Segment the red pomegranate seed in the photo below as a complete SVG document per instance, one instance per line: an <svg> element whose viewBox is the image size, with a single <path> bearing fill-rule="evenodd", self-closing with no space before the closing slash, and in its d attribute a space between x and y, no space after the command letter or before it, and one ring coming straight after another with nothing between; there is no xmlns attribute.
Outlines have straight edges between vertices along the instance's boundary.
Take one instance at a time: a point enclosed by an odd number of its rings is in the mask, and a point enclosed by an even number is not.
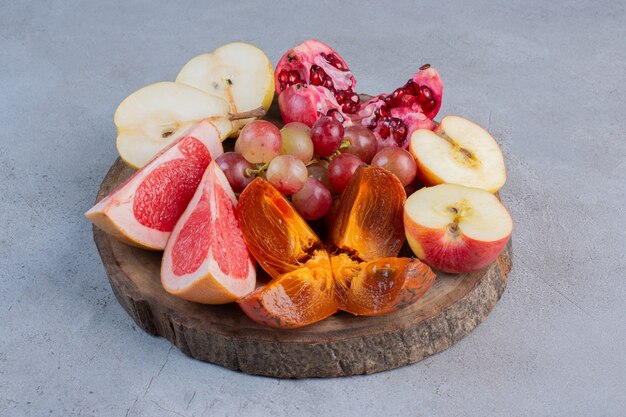
<svg viewBox="0 0 626 417"><path fill-rule="evenodd" d="M436 107L436 103L434 99L432 100L430 100L424 103L422 103L422 108L426 111L430 111Z"/></svg>
<svg viewBox="0 0 626 417"><path fill-rule="evenodd" d="M425 86L421 86L419 89L419 93L417 97L420 102L423 103L427 102L432 100L432 92L429 88Z"/></svg>
<svg viewBox="0 0 626 417"><path fill-rule="evenodd" d="M398 107L410 107L418 101L417 97L411 94L403 94L396 102Z"/></svg>
<svg viewBox="0 0 626 417"><path fill-rule="evenodd" d="M375 114L376 118L381 118L386 117L391 115L391 114L388 108L384 106L381 106L381 107L375 110Z"/></svg>
<svg viewBox="0 0 626 417"><path fill-rule="evenodd" d="M320 55L331 65L336 68L342 71L347 71L347 69L344 65L335 54L329 54L321 53Z"/></svg>
<svg viewBox="0 0 626 417"><path fill-rule="evenodd" d="M280 86L281 91L294 84L303 83L299 73L295 70L288 71L284 70L279 73L278 79Z"/></svg>

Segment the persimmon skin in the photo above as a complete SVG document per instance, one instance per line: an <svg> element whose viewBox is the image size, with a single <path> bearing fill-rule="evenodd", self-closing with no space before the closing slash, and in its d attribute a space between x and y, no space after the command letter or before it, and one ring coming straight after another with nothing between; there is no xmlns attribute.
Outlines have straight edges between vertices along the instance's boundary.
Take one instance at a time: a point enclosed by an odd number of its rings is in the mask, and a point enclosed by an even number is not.
<svg viewBox="0 0 626 417"><path fill-rule="evenodd" d="M395 175L381 167L373 166L361 166L355 172L348 186L341 196L329 230L328 245L333 248L358 254L358 258L369 261L380 258L397 256L405 240L405 234L403 224L403 209L406 198L406 193L401 183Z"/></svg>
<svg viewBox="0 0 626 417"><path fill-rule="evenodd" d="M395 257L381 258L368 262L360 262L349 259L345 253L331 257L335 282L335 298L338 308L355 315L374 316L385 315L409 306L419 299L433 284L436 276L431 269L416 258L399 258Z"/></svg>
<svg viewBox="0 0 626 417"><path fill-rule="evenodd" d="M273 278L269 283L240 299L238 303L247 316L257 323L279 329L293 329L312 324L330 316L341 310L357 315L372 316L388 314L410 305L423 295L434 282L435 275L430 268L417 259L396 257L404 242L403 209L406 194L398 178L381 167L360 167L339 200L336 214L329 231L328 249L333 251L331 256L319 238L285 198L270 184L258 177L246 187L239 199L238 212L242 233L250 251L260 264Z"/></svg>
<svg viewBox="0 0 626 417"><path fill-rule="evenodd" d="M237 210L240 225L244 239L248 248L264 270L273 278L302 267L309 258L314 250L323 246L321 241L308 224L297 212L288 200L266 181L260 178L256 178L244 189L239 198Z"/></svg>
<svg viewBox="0 0 626 417"><path fill-rule="evenodd" d="M275 328L286 329L293 329L309 325L322 320L336 313L337 309L334 297L334 283L328 255L325 251L321 250L316 252L312 259L301 268L286 273L274 279L266 285L257 289L237 302L248 317L257 323Z"/></svg>

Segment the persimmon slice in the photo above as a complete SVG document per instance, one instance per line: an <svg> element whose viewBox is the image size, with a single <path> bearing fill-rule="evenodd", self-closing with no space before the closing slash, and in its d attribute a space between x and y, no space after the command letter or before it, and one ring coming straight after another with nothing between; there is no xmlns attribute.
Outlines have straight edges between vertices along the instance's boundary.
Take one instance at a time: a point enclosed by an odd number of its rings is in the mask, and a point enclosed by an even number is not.
<svg viewBox="0 0 626 417"><path fill-rule="evenodd" d="M274 278L291 271L301 268L311 257L315 250L322 248L322 242L305 221L284 197L272 185L258 177L244 189L239 198L238 207L239 220L245 242L250 251L265 271Z"/></svg>
<svg viewBox="0 0 626 417"><path fill-rule="evenodd" d="M279 276L266 285L237 301L248 317L257 323L276 328L297 328L315 323L336 313L337 309L333 294L334 283L328 255L323 249L315 252L311 259L303 267L291 271Z"/></svg>
<svg viewBox="0 0 626 417"><path fill-rule="evenodd" d="M435 275L430 268L416 259L395 257L404 243L403 206L406 196L403 186L394 175L379 167L359 167L340 199L335 220L331 226L328 246L324 245L302 217L298 214L285 197L266 181L257 178L244 189L238 202L238 214L243 236L249 250L260 264L272 277L272 281L239 300L240 308L255 322L276 328L296 328L312 324L332 315L339 309L358 315L376 316L386 314L408 306L424 294L434 281Z"/></svg>
<svg viewBox="0 0 626 417"><path fill-rule="evenodd" d="M389 257L367 262L357 262L345 253L331 257L331 263L335 280L335 295L338 308L356 315L374 316L387 314L401 309L413 303L418 299L428 290L435 280L436 276L431 269L416 258L405 258Z"/></svg>
<svg viewBox="0 0 626 417"><path fill-rule="evenodd" d="M397 256L405 240L405 234L403 224L403 206L406 199L406 194L404 188L396 176L383 168L375 166L362 166L357 169L348 186L341 196L333 222L330 227L328 242L331 246L341 250L356 254L360 259L368 261L384 257Z"/></svg>

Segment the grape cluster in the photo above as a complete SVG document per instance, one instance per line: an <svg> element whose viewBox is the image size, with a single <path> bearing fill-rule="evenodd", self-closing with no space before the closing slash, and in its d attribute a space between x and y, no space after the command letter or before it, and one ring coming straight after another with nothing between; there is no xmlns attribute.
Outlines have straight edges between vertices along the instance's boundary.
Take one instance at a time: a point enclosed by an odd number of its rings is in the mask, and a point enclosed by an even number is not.
<svg viewBox="0 0 626 417"><path fill-rule="evenodd" d="M395 174L404 186L411 184L415 178L417 169L415 161L411 154L402 148L388 147L378 151L376 138L370 130L359 125L350 126L344 129L343 125L333 117L325 116L317 120L312 128L297 122L288 123L280 130L270 122L259 120L247 124L242 130L235 144L235 151L222 154L216 161L225 174L234 191L240 193L257 176L263 177L284 195L289 196L294 207L306 220L317 220L326 215L331 208L333 197L343 192L357 168L364 164L378 165Z"/></svg>

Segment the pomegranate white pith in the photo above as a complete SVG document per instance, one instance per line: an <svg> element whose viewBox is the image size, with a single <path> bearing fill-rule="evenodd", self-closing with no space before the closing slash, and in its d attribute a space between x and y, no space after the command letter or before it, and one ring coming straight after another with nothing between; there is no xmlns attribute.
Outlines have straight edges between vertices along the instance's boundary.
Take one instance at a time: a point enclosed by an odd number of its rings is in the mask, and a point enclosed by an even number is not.
<svg viewBox="0 0 626 417"><path fill-rule="evenodd" d="M84 214L97 226L106 232L129 244L143 248L155 250L163 250L171 231L158 230L143 224L136 218L134 207L134 200L138 189L150 174L168 162L185 158L179 146L185 138L190 137L195 139L205 146L212 160L216 158L223 153L223 149L217 128L211 123L204 121L194 126L185 133L179 141L174 143L160 153L152 160L97 204ZM155 190L154 198L158 197L158 190Z"/></svg>
<svg viewBox="0 0 626 417"><path fill-rule="evenodd" d="M237 201L236 197L224 174L215 162L211 162L205 173L195 194L174 229L163 254L161 270L161 282L166 291L190 301L208 304L222 304L232 302L254 290L256 282L255 264L245 245L235 213ZM201 224L205 228L195 234L188 231L188 224ZM177 253L181 244L193 254L182 259ZM187 265L181 268L176 262L190 262L196 266L191 271ZM227 265L221 264L217 258L223 259L228 258ZM232 226L227 230L222 229L225 222ZM201 247L208 247L207 253L202 253ZM188 259L197 255L203 258ZM179 242L179 238L187 241Z"/></svg>
<svg viewBox="0 0 626 417"><path fill-rule="evenodd" d="M422 260L430 266L445 272L457 273L474 271L486 267L495 260L510 238L513 226L509 213L499 200L492 194L484 190L452 184L442 184L437 186L422 188L407 198L404 209L404 223L407 240L414 253Z"/></svg>

